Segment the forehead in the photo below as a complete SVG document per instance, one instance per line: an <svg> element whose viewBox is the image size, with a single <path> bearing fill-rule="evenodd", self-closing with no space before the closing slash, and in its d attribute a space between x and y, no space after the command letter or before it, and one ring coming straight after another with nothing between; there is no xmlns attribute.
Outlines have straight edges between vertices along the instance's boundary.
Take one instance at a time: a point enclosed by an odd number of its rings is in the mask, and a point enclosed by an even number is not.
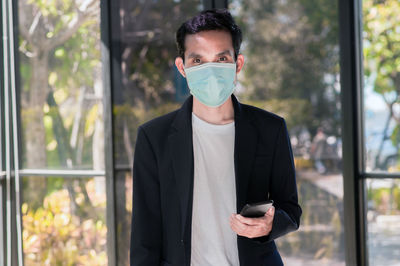
<svg viewBox="0 0 400 266"><path fill-rule="evenodd" d="M193 52L200 53L218 53L222 51L227 51L225 50L233 51L233 47L231 34L229 32L221 30L211 30L209 31L202 31L198 33L194 34L190 34L186 36L185 41L185 54Z"/></svg>

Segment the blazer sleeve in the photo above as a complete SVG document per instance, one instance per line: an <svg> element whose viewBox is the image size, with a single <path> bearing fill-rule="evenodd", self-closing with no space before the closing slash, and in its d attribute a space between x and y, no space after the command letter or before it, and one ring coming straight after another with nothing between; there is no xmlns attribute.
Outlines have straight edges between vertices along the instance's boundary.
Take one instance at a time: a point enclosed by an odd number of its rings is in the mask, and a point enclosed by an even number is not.
<svg viewBox="0 0 400 266"><path fill-rule="evenodd" d="M272 168L272 173L270 183L270 199L274 200L275 212L272 229L269 235L253 239L260 243L267 242L273 240L290 232L297 230L300 224L300 218L302 211L298 201L294 162L293 157L292 150L287 130L285 121L282 119L275 146Z"/></svg>
<svg viewBox="0 0 400 266"><path fill-rule="evenodd" d="M155 154L147 135L142 127L139 127L134 155L133 174L133 191L132 214L131 235L130 258L130 265L134 266L144 265L142 266L160 265L161 257L162 238L161 221L160 196L160 188L157 163Z"/></svg>

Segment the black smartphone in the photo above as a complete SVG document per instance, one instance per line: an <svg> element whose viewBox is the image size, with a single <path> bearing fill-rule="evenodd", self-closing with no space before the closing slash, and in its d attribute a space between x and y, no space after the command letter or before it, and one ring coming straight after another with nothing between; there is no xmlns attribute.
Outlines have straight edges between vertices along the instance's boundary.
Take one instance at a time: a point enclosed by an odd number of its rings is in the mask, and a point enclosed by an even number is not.
<svg viewBox="0 0 400 266"><path fill-rule="evenodd" d="M252 218L261 217L265 215L265 214L268 210L270 208L273 206L273 200L268 200L270 201L257 202L259 203L246 204L242 209L240 213L242 216Z"/></svg>

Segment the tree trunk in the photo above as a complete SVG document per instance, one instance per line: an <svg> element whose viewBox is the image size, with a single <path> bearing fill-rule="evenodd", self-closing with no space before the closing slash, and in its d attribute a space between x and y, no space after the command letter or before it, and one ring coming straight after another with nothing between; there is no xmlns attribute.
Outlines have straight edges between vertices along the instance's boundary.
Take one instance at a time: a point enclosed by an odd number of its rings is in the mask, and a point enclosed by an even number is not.
<svg viewBox="0 0 400 266"><path fill-rule="evenodd" d="M23 128L24 144L24 152L23 168L34 169L46 169L47 165L46 156L46 139L44 121L44 114L43 109L46 102L48 91L48 56L46 54L30 59L30 66L32 70L32 77L28 86L29 90L28 94L29 96L26 102L26 106L22 106L22 112L21 110ZM46 193L47 179L42 177L30 177L23 194L25 202L30 202L30 205L34 208L42 205L42 202Z"/></svg>
<svg viewBox="0 0 400 266"><path fill-rule="evenodd" d="M47 53L31 59L30 63L32 71L32 76L29 87L29 97L26 106L23 106L22 118L24 127L23 129L24 133L25 153L25 162L24 167L27 168L41 169L46 168L47 164L46 159L46 144L44 120L43 119L44 115L43 110L47 97L49 89L48 86L48 58Z"/></svg>

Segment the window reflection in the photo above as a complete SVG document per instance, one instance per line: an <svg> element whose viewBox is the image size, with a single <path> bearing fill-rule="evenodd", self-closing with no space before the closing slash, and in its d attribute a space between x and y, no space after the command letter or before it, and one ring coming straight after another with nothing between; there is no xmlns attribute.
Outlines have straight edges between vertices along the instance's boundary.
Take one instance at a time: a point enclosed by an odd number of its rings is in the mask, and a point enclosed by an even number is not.
<svg viewBox="0 0 400 266"><path fill-rule="evenodd" d="M132 187L133 183L131 173L123 171L118 171L115 176L116 180L117 202L116 212L117 228L118 246L127 248L119 248L117 249L119 261L119 265L129 265L130 239L131 226L132 212Z"/></svg>
<svg viewBox="0 0 400 266"><path fill-rule="evenodd" d="M121 36L113 36L120 39L121 50L116 52L120 63L122 84L113 91L114 97L114 128L115 156L116 164L127 167L131 167L137 127L141 124L157 116L164 114L180 107L181 102L188 96L188 92L186 82L181 76L173 64L177 53L175 39L175 32L182 23L202 9L201 0L183 1L145 1L141 2L120 0L120 12L121 16L116 27L120 27Z"/></svg>
<svg viewBox="0 0 400 266"><path fill-rule="evenodd" d="M304 211L300 231L284 237L277 242L288 265L320 263L344 265L343 220L343 191L341 169L340 100L338 48L337 1L321 1L317 3L297 0L285 1L237 1L231 1L229 8L244 31L243 52L247 61L244 70L239 78L240 83L235 92L240 100L284 116L289 127L296 164L300 201ZM199 1L166 1L160 2L146 1L140 4L127 1L120 1L121 46L119 51L122 76L122 83L114 92L114 129L116 166L131 167L132 158L138 125L150 119L178 108L187 94L186 83L175 69L173 60L177 54L174 41L174 33L182 22L199 11ZM123 191L122 184L131 184L131 177L121 172L118 176L119 192ZM129 228L124 217L131 217L128 208L127 213L118 215L118 228ZM122 246L128 242L129 235L118 232L118 243ZM129 204L131 195L116 193L119 198ZM323 132L323 137L316 137L319 129ZM118 209L124 209L122 202Z"/></svg>
<svg viewBox="0 0 400 266"><path fill-rule="evenodd" d="M340 124L340 101L338 24L337 1L254 1L250 4L246 1L238 1L231 2L230 8L243 29L244 41L242 49L246 62L240 77L240 86L235 92L243 102L251 104L275 113L285 118L289 129L296 165L299 200L303 210L299 231L276 240L286 265L344 265L343 212L343 186L341 168L342 158Z"/></svg>
<svg viewBox="0 0 400 266"><path fill-rule="evenodd" d="M116 168L122 170L115 173L116 187L117 239L119 247L129 247L127 248L118 248L118 259L120 265L129 265L130 226L132 211L132 177L126 170L130 168L134 159L133 154L138 126L149 120L178 108L188 95L186 80L182 78L174 65L174 61L177 54L175 39L175 33L181 23L195 14L202 9L202 1L198 0L184 1L140 1L120 0L116 6L119 4L119 18L113 21L118 31L112 31L113 39L118 40L119 47L114 46L114 55L119 63L117 67L121 70L120 84L113 90L113 113L114 155ZM121 35L116 35L119 30Z"/></svg>

